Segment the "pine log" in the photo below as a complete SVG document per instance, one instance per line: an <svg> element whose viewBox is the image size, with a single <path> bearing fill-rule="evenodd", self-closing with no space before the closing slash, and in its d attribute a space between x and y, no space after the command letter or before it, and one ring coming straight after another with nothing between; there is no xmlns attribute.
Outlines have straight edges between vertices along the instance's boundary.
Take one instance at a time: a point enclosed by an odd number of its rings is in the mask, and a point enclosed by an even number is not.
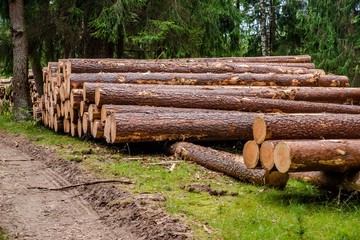
<svg viewBox="0 0 360 240"><path fill-rule="evenodd" d="M260 147L260 160L261 166L263 169L268 171L275 170L274 156L274 152L276 145L281 141L279 140L267 140L262 143Z"/></svg>
<svg viewBox="0 0 360 240"><path fill-rule="evenodd" d="M160 113L190 113L198 111L200 111L203 113L228 113L228 111L217 110L205 109L183 108L163 107L146 106L132 105L102 105L100 113L101 117L100 116L101 124L105 122L107 116L111 115L113 113L143 113L147 114ZM89 117L90 115L90 109L89 111Z"/></svg>
<svg viewBox="0 0 360 240"><path fill-rule="evenodd" d="M90 122L94 121L96 119L100 119L101 115L100 109L94 104L90 104L88 108L88 117Z"/></svg>
<svg viewBox="0 0 360 240"><path fill-rule="evenodd" d="M253 136L255 141L260 145L264 140L273 139L355 139L360 138L360 116L355 114L332 114L329 113L325 114L268 114L256 117L253 124Z"/></svg>
<svg viewBox="0 0 360 240"><path fill-rule="evenodd" d="M243 157L245 166L250 169L253 169L257 167L259 162L259 146L255 141L251 140L246 142L243 148Z"/></svg>
<svg viewBox="0 0 360 240"><path fill-rule="evenodd" d="M81 89L73 89L71 90L70 99L70 105L73 109L78 110L80 109L80 103L83 99L83 90Z"/></svg>
<svg viewBox="0 0 360 240"><path fill-rule="evenodd" d="M156 63L161 64L170 63L174 64L187 63L198 63L202 62L207 63L217 63L221 62L232 63L264 63L268 64L273 63L277 64L288 63L293 63L303 66L302 63L310 64L310 68L313 68L313 64L311 64L311 56L282 56L260 57L238 57L216 58L194 58L172 59L141 60L129 59L126 60L122 59L68 59L66 62L66 74L75 73L92 72L90 73L103 72L119 72L124 69L123 65L126 63L131 63L136 64L145 63L152 64Z"/></svg>
<svg viewBox="0 0 360 240"><path fill-rule="evenodd" d="M93 137L93 138L97 139L98 138L103 138L104 136L104 127L101 123L100 120L95 120L92 122L91 129L91 133Z"/></svg>
<svg viewBox="0 0 360 240"><path fill-rule="evenodd" d="M191 73L224 73L228 72L237 73L243 73L247 72L254 73L283 73L296 74L313 73L324 74L324 71L318 69L299 67L291 67L281 66L282 62L278 61L280 66L274 65L270 65L265 62L250 62L218 61L214 62L194 61L169 61L133 60L129 60L107 59L103 60L99 59L69 59L68 68L72 73L87 73L110 72L168 72ZM274 64L276 63L272 62L270 63Z"/></svg>
<svg viewBox="0 0 360 240"><path fill-rule="evenodd" d="M130 105L140 105L168 107L187 108L215 109L226 110L233 110L251 112L263 112L306 113L321 113L325 112L334 113L360 114L360 106L325 103L317 103L302 101L292 101L277 99L269 99L249 97L240 97L202 93L202 91L195 91L187 88L183 92L181 86L174 86L173 90L164 89L164 90L158 88L152 89L149 85L126 84L114 84L84 83L84 94L87 94L88 90L96 88L95 93L95 104L100 105L107 104Z"/></svg>
<svg viewBox="0 0 360 240"><path fill-rule="evenodd" d="M360 191L360 172L357 170L344 173L328 172L319 171L303 172L295 172L289 173L291 179L299 180L300 181L307 182L316 186L323 189L332 190L339 190L339 189L347 191L356 191L356 192Z"/></svg>
<svg viewBox="0 0 360 240"><path fill-rule="evenodd" d="M89 104L84 101L81 101L80 104L79 113L81 117L83 116L84 112L87 112L88 110Z"/></svg>
<svg viewBox="0 0 360 240"><path fill-rule="evenodd" d="M148 94L156 94L160 92L190 92L195 94L223 95L241 97L255 97L277 99L291 100L330 103L341 103L355 104L360 103L360 88L328 87L282 87L274 86L276 87L269 86L265 87L253 86L214 86L180 85L167 85L149 84L143 85L127 84L123 84L125 89L128 86L132 86L134 90L150 92ZM90 82L84 84L88 87L84 87L84 99L88 99L88 101L94 103L95 101L95 93L96 87L103 87L111 83L97 83L95 84ZM121 85L117 88L122 88Z"/></svg>
<svg viewBox="0 0 360 240"><path fill-rule="evenodd" d="M251 126L254 119L258 114L254 113L229 112L227 113L205 113L198 110L191 113L186 112L182 113L131 113L115 113L111 114L110 126L110 133L111 143L130 142L151 142L149 141L182 140L206 141L215 140L239 140L243 139L248 140L252 138L252 134Z"/></svg>
<svg viewBox="0 0 360 240"><path fill-rule="evenodd" d="M82 117L82 122L83 134L87 134L89 132L90 124L88 113L89 112L84 112L83 116Z"/></svg>
<svg viewBox="0 0 360 240"><path fill-rule="evenodd" d="M82 119L81 117L80 117L78 118L77 127L77 133L79 138L81 138L83 135Z"/></svg>
<svg viewBox="0 0 360 240"><path fill-rule="evenodd" d="M111 141L111 115L110 115L108 116L107 116L105 121L104 128L104 137L106 142L110 143Z"/></svg>
<svg viewBox="0 0 360 240"><path fill-rule="evenodd" d="M348 139L346 140L319 140L287 141L283 141L277 144L274 151L274 160L276 168L283 173L290 171L327 171L344 172L350 169L360 169L360 140L356 139L352 140Z"/></svg>
<svg viewBox="0 0 360 240"><path fill-rule="evenodd" d="M288 175L277 172L268 172L264 170L251 169L247 169L245 165L241 156L225 152L215 150L210 148L204 147L190 143L183 142L179 142L172 145L170 150L174 155L182 158L186 160L192 161L209 169L224 173L229 176L233 177L242 181L246 181L255 184L262 185L266 185L279 188L284 188L288 180Z"/></svg>
<svg viewBox="0 0 360 240"><path fill-rule="evenodd" d="M73 122L71 122L70 125L70 135L73 137L77 137L77 124Z"/></svg>
<svg viewBox="0 0 360 240"><path fill-rule="evenodd" d="M109 83L121 83L144 84L182 85L229 85L274 86L311 86L334 87L342 87L349 86L349 82L347 76L331 75L304 74L300 75L284 74L255 74L251 73L235 74L216 74L212 73L204 74L174 73L83 73L81 74L70 74L67 88L69 92L72 88L82 88L84 82Z"/></svg>

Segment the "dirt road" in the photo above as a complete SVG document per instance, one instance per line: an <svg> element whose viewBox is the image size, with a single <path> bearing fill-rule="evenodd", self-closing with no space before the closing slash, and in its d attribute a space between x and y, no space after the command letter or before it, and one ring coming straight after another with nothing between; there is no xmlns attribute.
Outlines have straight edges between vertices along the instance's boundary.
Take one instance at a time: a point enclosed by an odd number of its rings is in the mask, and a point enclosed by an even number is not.
<svg viewBox="0 0 360 240"><path fill-rule="evenodd" d="M48 190L89 181L89 177L82 172L77 164L58 159L49 150L33 145L21 136L15 136L0 131L0 226L14 239L161 239L185 239L192 238L188 228L176 219L168 216L162 209L160 202L166 200L161 196L156 194L151 196L145 195L133 195L127 192L121 191L121 187L112 183L97 184L66 189L58 191Z"/></svg>

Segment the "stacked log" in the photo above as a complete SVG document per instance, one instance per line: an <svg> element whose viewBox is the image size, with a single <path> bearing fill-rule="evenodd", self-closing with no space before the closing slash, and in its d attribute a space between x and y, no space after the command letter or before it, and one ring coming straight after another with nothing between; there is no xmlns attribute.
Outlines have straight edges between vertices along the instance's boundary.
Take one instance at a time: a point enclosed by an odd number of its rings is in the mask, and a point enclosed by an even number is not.
<svg viewBox="0 0 360 240"><path fill-rule="evenodd" d="M284 174L301 171L336 171L344 172L356 169L360 166L356 161L358 154L354 148L355 142L360 136L360 116L360 89L350 88L347 76L329 75L320 69L316 69L309 56L279 56L277 57L261 57L203 58L152 60L118 59L61 59L57 62L49 63L44 72L44 96L40 104L43 124L57 131L63 131L73 136L90 135L94 138L103 138L108 143L164 141L213 141L244 140L249 141L244 145L241 169L245 166L254 171L266 173L275 171ZM215 160L219 154L209 149L199 149L200 147L181 143L181 149L197 149L190 151L209 152L200 155L213 154ZM300 152L302 151L311 156L306 163ZM324 150L329 154L324 160L319 156ZM313 147L319 150L311 154ZM229 160L234 158L225 154ZM329 151L333 148L341 150Z"/></svg>

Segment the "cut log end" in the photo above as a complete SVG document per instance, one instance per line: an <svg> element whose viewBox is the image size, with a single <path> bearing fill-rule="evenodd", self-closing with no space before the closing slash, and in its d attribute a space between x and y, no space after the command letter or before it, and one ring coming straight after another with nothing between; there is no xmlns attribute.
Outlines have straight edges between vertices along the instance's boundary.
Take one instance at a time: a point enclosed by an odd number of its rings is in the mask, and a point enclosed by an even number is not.
<svg viewBox="0 0 360 240"><path fill-rule="evenodd" d="M116 121L114 115L110 115L110 122L109 120L110 126L110 142L113 143L115 142L116 138Z"/></svg>
<svg viewBox="0 0 360 240"><path fill-rule="evenodd" d="M266 141L262 143L260 149L260 160L262 168L268 171L270 171L274 166L274 150L275 146L273 142L267 141Z"/></svg>
<svg viewBox="0 0 360 240"><path fill-rule="evenodd" d="M290 169L291 161L290 149L288 145L284 142L281 142L277 144L274 150L274 163L278 171L282 173L286 173Z"/></svg>
<svg viewBox="0 0 360 240"><path fill-rule="evenodd" d="M98 86L95 90L95 104L98 106L100 103L101 94L101 90Z"/></svg>
<svg viewBox="0 0 360 240"><path fill-rule="evenodd" d="M259 161L259 145L254 141L249 141L244 145L243 154L244 162L247 168L254 168L258 165Z"/></svg>
<svg viewBox="0 0 360 240"><path fill-rule="evenodd" d="M276 171L271 171L273 172L268 172L265 176L264 180L264 184L271 187L274 187L282 189L286 187L289 178L289 174L287 173L283 173Z"/></svg>
<svg viewBox="0 0 360 240"><path fill-rule="evenodd" d="M255 118L253 124L253 135L254 139L257 144L260 144L264 142L266 137L266 123L263 117L259 116Z"/></svg>

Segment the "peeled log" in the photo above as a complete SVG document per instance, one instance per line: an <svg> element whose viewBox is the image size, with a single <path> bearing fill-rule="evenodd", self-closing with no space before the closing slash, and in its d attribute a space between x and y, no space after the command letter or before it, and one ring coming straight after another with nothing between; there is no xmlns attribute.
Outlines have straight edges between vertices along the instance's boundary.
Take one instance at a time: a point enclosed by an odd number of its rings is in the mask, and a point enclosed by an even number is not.
<svg viewBox="0 0 360 240"><path fill-rule="evenodd" d="M81 74L71 74L69 77L69 82L66 89L82 88L84 82L121 83L144 84L182 85L229 85L274 86L311 86L334 87L342 87L349 86L349 82L347 76L331 75L301 74L302 75L284 74L255 74L251 73L235 74L217 74L211 73L203 74L181 73L83 73Z"/></svg>
<svg viewBox="0 0 360 240"><path fill-rule="evenodd" d="M240 180L249 182L255 184L273 186L271 187L284 188L288 180L288 175L277 172L268 172L264 170L251 169L247 169L245 165L241 156L204 147L190 143L182 142L173 144L170 148L170 151L176 156L178 156L186 160L192 161L209 169L217 171Z"/></svg>
<svg viewBox="0 0 360 240"><path fill-rule="evenodd" d="M268 114L256 117L253 124L253 136L255 141L259 144L268 139L355 139L360 138L360 116L355 114L333 114L327 113L325 114Z"/></svg>
<svg viewBox="0 0 360 240"><path fill-rule="evenodd" d="M251 126L254 119L258 114L254 113L231 112L225 113L208 113L199 111L188 112L180 113L127 113L115 113L111 114L111 128L110 133L111 143L164 141L169 140L173 141L180 140L208 141L213 140L239 140L243 139L248 140L252 138L252 134Z"/></svg>
<svg viewBox="0 0 360 240"><path fill-rule="evenodd" d="M283 141L277 144L274 151L274 160L276 168L283 173L290 171L327 171L344 172L350 169L360 169L360 140L356 139L352 140L348 139L346 140L313 140L291 141Z"/></svg>
<svg viewBox="0 0 360 240"><path fill-rule="evenodd" d="M269 99L249 97L241 97L222 95L209 94L203 91L197 91L186 88L183 92L181 86L175 86L173 90L154 88L150 88L155 85L118 84L114 84L84 83L84 94L87 94L89 88L91 93L95 87L95 104L100 105L107 104L130 105L140 105L183 108L217 109L224 110L233 110L251 112L265 112L304 113L321 113L325 112L334 113L339 113L360 114L360 106L325 103L317 103L301 101L292 101L277 99Z"/></svg>
<svg viewBox="0 0 360 240"><path fill-rule="evenodd" d="M357 170L344 173L324 172L320 171L302 172L297 172L289 173L291 179L299 180L300 181L307 182L316 186L320 188L331 190L340 190L338 189L349 191L360 191L360 172Z"/></svg>

